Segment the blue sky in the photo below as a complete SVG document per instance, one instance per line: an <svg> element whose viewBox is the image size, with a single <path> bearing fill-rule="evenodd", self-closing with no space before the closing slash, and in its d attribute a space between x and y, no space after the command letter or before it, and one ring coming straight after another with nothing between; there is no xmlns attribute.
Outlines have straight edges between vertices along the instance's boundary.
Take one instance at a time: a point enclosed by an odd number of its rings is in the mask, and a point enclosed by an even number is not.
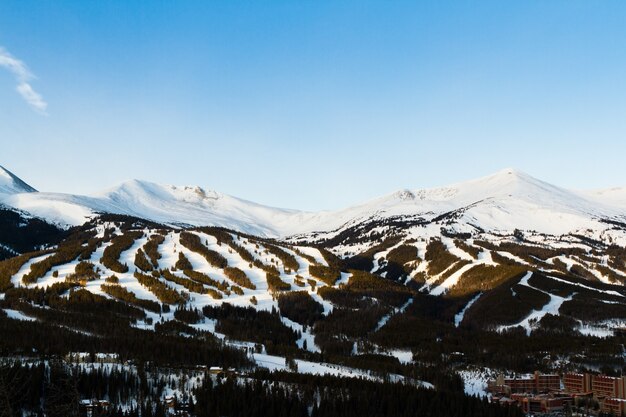
<svg viewBox="0 0 626 417"><path fill-rule="evenodd" d="M515 167L547 181L570 188L626 186L626 47L626 2L554 1L293 1L73 1L3 0L0 4L0 162L39 190L91 193L132 177L172 184L195 184L270 205L314 210L338 208L400 189L436 186L489 174L506 167ZM26 66L32 77L7 63L7 55ZM15 88L26 83L39 97L21 93Z"/></svg>

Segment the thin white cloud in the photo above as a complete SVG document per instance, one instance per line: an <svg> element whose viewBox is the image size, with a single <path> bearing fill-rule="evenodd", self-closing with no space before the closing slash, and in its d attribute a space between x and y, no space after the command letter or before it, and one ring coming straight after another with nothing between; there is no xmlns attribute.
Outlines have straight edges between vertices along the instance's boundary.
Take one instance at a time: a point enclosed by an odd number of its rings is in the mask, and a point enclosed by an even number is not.
<svg viewBox="0 0 626 417"><path fill-rule="evenodd" d="M0 66L6 69L14 75L17 83L16 90L29 105L42 114L46 114L47 104L41 95L33 89L29 82L35 78L24 62L14 57L2 47L0 47Z"/></svg>

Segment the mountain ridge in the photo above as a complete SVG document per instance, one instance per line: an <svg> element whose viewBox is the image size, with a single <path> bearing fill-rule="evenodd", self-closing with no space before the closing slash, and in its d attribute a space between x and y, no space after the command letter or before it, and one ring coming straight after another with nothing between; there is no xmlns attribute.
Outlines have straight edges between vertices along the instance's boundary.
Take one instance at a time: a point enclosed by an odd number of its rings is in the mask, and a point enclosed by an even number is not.
<svg viewBox="0 0 626 417"><path fill-rule="evenodd" d="M27 212L56 224L67 226L77 226L102 213L123 214L180 227L193 226L219 226L257 235L276 238L318 232L331 232L349 224L376 217L415 216L432 219L445 213L460 210L470 213L468 221L481 222L489 229L511 230L515 228L534 229L554 234L569 232L569 224L580 229L599 219L626 220L626 190L618 188L590 191L572 191L545 182L513 168L506 168L491 175L442 187L409 189L401 190L339 210L312 212L271 207L198 186L163 185L143 180L130 180L91 195L79 195L39 192L5 170L15 186L0 195L0 203Z"/></svg>
<svg viewBox="0 0 626 417"><path fill-rule="evenodd" d="M11 172L0 165L0 194L8 194L37 192L37 190L19 178Z"/></svg>

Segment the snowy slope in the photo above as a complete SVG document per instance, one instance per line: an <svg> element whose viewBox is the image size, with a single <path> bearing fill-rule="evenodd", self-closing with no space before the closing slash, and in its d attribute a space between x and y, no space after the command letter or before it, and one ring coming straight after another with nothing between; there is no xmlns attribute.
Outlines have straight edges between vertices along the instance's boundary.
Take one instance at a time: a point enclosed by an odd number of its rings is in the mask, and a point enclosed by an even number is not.
<svg viewBox="0 0 626 417"><path fill-rule="evenodd" d="M524 173L511 169L507 169L490 176L441 188L400 191L358 206L334 213L333 217L346 221L356 219L363 219L373 216L381 218L397 216L420 216L428 220L456 210L463 210L463 216L466 222L474 223L487 230L512 230L516 228L539 231L552 234L564 234L582 228L593 227L600 218L626 217L626 209L607 204L605 200L560 188L536 179ZM331 227L321 227L315 230L329 230Z"/></svg>
<svg viewBox="0 0 626 417"><path fill-rule="evenodd" d="M582 194L596 201L602 202L604 204L618 208L626 209L626 187L615 187L615 188L596 190L589 191Z"/></svg>
<svg viewBox="0 0 626 417"><path fill-rule="evenodd" d="M38 191L27 184L12 173L1 166L0 167L0 194L32 193Z"/></svg>
<svg viewBox="0 0 626 417"><path fill-rule="evenodd" d="M199 187L160 185L144 181L132 180L91 196L82 196L53 193L33 193L31 188L9 173L5 174L3 184L12 184L13 192L0 195L0 202L60 224L73 225L81 224L98 213L126 214L170 225L220 226L262 236L281 237L314 232L332 232L367 220L409 216L429 221L449 212L457 212L459 224L471 224L490 231L511 231L516 228L557 235L585 229L605 229L600 219L626 220L626 192L574 192L554 186L512 169L507 169L490 176L445 187L429 189L403 190L347 209L314 213L268 207Z"/></svg>

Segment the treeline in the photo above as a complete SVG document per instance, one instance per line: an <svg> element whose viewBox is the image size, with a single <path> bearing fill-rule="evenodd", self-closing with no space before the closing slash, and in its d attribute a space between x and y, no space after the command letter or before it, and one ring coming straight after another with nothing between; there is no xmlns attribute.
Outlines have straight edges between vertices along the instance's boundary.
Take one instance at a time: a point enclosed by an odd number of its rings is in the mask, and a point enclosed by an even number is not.
<svg viewBox="0 0 626 417"><path fill-rule="evenodd" d="M175 334L160 335L132 327L136 320L146 316L143 311L128 304L80 290L76 290L67 296L68 284L63 283L46 289L12 289L5 300L0 301L0 308L12 308L22 311L25 315L38 319L34 321L20 321L0 316L0 334L12 336L0 338L0 355L12 355L17 354L29 356L64 354L71 352L118 352L122 360L128 359L154 361L163 364L187 364L195 366L201 364L231 366L243 366L249 363L244 353L224 346L211 335L206 333L197 338L182 337Z"/></svg>
<svg viewBox="0 0 626 417"><path fill-rule="evenodd" d="M467 253L475 259L477 260L481 251L481 248L474 246L471 245L464 241L459 239L455 239L454 242L455 246Z"/></svg>
<svg viewBox="0 0 626 417"><path fill-rule="evenodd" d="M368 271L372 270L374 267L374 257L376 254L389 249L398 244L401 240L399 236L385 237L382 236L378 239L382 240L381 243L371 247L363 252L355 255L350 258L343 260L340 259L326 249L319 249L325 259L329 264L329 266L338 265L340 269L352 269ZM372 241L377 238L373 235L369 235L367 239ZM330 259L334 263L329 262ZM333 261L333 257L336 259Z"/></svg>
<svg viewBox="0 0 626 417"><path fill-rule="evenodd" d="M138 281L142 285L151 291L162 303L169 304L176 304L183 303L187 300L178 292L165 284L157 278L150 275L143 274L135 271L134 276Z"/></svg>
<svg viewBox="0 0 626 417"><path fill-rule="evenodd" d="M179 276L166 269L162 269L164 270L159 271L162 277L167 280L182 286L188 290L188 291L193 292L200 294L209 294L209 291L201 283L185 278Z"/></svg>
<svg viewBox="0 0 626 417"><path fill-rule="evenodd" d="M102 312L104 311L115 315L128 317L132 319L139 320L143 319L147 316L142 309L111 299L95 294L83 288L75 288L69 292L69 297L59 297L48 302L48 305L53 308L81 313L90 314L94 308Z"/></svg>
<svg viewBox="0 0 626 417"><path fill-rule="evenodd" d="M545 261L552 258L564 255L569 256L577 256L582 258L586 258L595 263L600 263L599 259L589 257L585 249L578 247L573 247L554 249L541 246L537 246L532 244L520 244L512 242L501 242L498 244L482 240L474 240L474 244L481 247L489 250L493 252L500 251L507 252L520 258L532 265L542 264L547 265Z"/></svg>
<svg viewBox="0 0 626 417"><path fill-rule="evenodd" d="M65 280L80 283L86 283L87 281L91 281L96 280L100 278L100 273L96 269L95 265L88 261L80 261L75 267L74 273L68 275Z"/></svg>
<svg viewBox="0 0 626 417"><path fill-rule="evenodd" d="M428 274L432 276L437 275L443 272L453 264L461 261L461 259L449 252L445 244L439 239L432 238L429 242L426 247L425 260L428 261Z"/></svg>
<svg viewBox="0 0 626 417"><path fill-rule="evenodd" d="M339 288L327 287L319 287L318 294L323 298L332 302L335 306L332 312L322 320L315 322L315 341L325 354L350 356L355 343L367 338L369 334L375 330L383 318L397 308L406 303L413 295L412 291L399 283L362 271L350 270L351 276L348 283L340 285Z"/></svg>
<svg viewBox="0 0 626 417"><path fill-rule="evenodd" d="M316 301L305 291L295 291L286 293L280 294L278 298L278 304L281 314L291 320L304 325L312 326L317 321L323 318L324 307Z"/></svg>
<svg viewBox="0 0 626 417"><path fill-rule="evenodd" d="M413 291L407 287L394 281L364 271L350 270L351 276L348 283L341 285L340 289L365 296L372 297L377 299L392 306L398 307L409 299Z"/></svg>
<svg viewBox="0 0 626 417"><path fill-rule="evenodd" d="M4 292L8 289L13 287L11 280L12 276L16 274L29 260L35 257L47 253L45 252L31 252L33 253L24 254L0 261L0 292Z"/></svg>
<svg viewBox="0 0 626 417"><path fill-rule="evenodd" d="M147 257L143 250L140 247L135 254L134 265L142 271L145 272L149 272L153 269L153 265L149 262Z"/></svg>
<svg viewBox="0 0 626 417"><path fill-rule="evenodd" d="M42 247L55 245L67 236L68 232L54 225L48 223L36 217L23 215L21 212L6 208L5 206L0 206L0 234L2 243L10 248L10 250L0 249L0 260L6 259L15 256L16 252L21 254L35 251Z"/></svg>
<svg viewBox="0 0 626 417"><path fill-rule="evenodd" d="M245 308L233 306L228 303L224 303L220 306L204 306L202 311L205 316L217 320L216 331L223 333L234 339L264 344L269 353L277 353L292 352L295 348L295 344L300 335L283 324L278 313L274 308L271 312L265 311L258 311L252 307Z"/></svg>
<svg viewBox="0 0 626 417"><path fill-rule="evenodd" d="M285 282L281 279L279 275L272 273L267 272L266 275L266 279L268 286L269 291L273 293L275 292L288 291L291 289L291 285Z"/></svg>
<svg viewBox="0 0 626 417"><path fill-rule="evenodd" d="M328 267L321 265L315 265L311 264L309 267L309 271L310 275L317 279L318 279L330 286L334 285L340 277L340 270L336 268L332 267Z"/></svg>
<svg viewBox="0 0 626 417"><path fill-rule="evenodd" d="M162 401L166 389L182 389L177 381L191 376L178 370L155 369L141 362L129 369L116 366L87 369L73 365L69 367L54 357L49 365L15 362L0 366L0 380L11 382L0 387L0 407L11 415L25 415L41 413L51 417L64 417L81 414L80 400L84 398L109 399L113 406L108 410L102 410L103 415L114 417L164 417L170 412L187 412L198 417L220 416L241 417L324 417L328 416L391 417L415 416L450 417L522 417L522 411L516 406L508 407L477 398L464 395L462 391L419 389L408 384L369 381L355 378L324 376L258 370L243 382L235 378L213 379L206 375L201 377L201 383L192 391L196 401L191 400L191 393L184 390L173 409L169 411Z"/></svg>
<svg viewBox="0 0 626 417"><path fill-rule="evenodd" d="M32 284L36 283L38 279L44 276L55 266L62 265L71 262L80 256L85 249L83 244L88 242L95 234L95 232L82 232L72 236L61 243L53 254L42 260L31 265L30 271L21 278L25 284Z"/></svg>
<svg viewBox="0 0 626 417"><path fill-rule="evenodd" d="M179 306L174 312L174 316L176 319L188 324L195 324L199 322L204 318L202 312L195 308L188 307L184 306Z"/></svg>
<svg viewBox="0 0 626 417"><path fill-rule="evenodd" d="M226 367L243 367L250 363L245 354L237 349L225 346L209 334L203 334L202 338L192 338L175 335L162 335L149 331L137 329L123 324L108 313L99 315L94 313L87 314L66 312L49 322L47 316L51 312L41 308L42 312L38 321L21 321L0 317L0 331L11 336L0 338L0 353L5 356L18 354L26 356L55 355L64 355L70 352L117 352L122 360L142 360L164 365L190 365L195 367L199 364L214 365ZM75 329L88 328L98 328L97 334L89 334L72 329L76 322L82 324Z"/></svg>
<svg viewBox="0 0 626 417"><path fill-rule="evenodd" d="M202 332L181 321L175 320L169 320L167 321L162 321L156 322L154 328L156 333L159 334L175 336L181 335L186 336L198 337Z"/></svg>
<svg viewBox="0 0 626 417"><path fill-rule="evenodd" d="M135 240L139 239L144 236L142 231L127 231L121 235L114 237L111 241L111 245L105 248L103 255L100 261L104 266L113 271L119 273L124 273L128 272L128 265L120 263L119 258L121 253L129 249L134 244Z"/></svg>
<svg viewBox="0 0 626 417"><path fill-rule="evenodd" d="M264 247L271 253L281 260L286 270L297 271L300 266L295 257L291 254L282 249L277 246L269 244L265 244Z"/></svg>
<svg viewBox="0 0 626 417"><path fill-rule="evenodd" d="M449 290L449 294L453 296L461 296L482 291L493 289L504 284L505 282L519 278L529 269L520 265L476 265L464 273L456 285Z"/></svg>
<svg viewBox="0 0 626 417"><path fill-rule="evenodd" d="M245 288L254 290L257 288L248 277L244 271L238 268L234 267L225 267L224 272L227 278L239 285Z"/></svg>
<svg viewBox="0 0 626 417"><path fill-rule="evenodd" d="M201 238L196 234L189 232L180 232L180 243L189 249L203 256L211 266L222 269L228 266L226 258L219 253L210 249L202 243Z"/></svg>
<svg viewBox="0 0 626 417"><path fill-rule="evenodd" d="M233 379L216 384L207 379L195 393L197 399L194 411L200 417L219 415L227 415L233 417L258 417L271 415L281 417L333 417L337 416L382 417L424 416L441 417L520 417L524 415L517 406L505 407L474 397L470 397L459 391L437 391L414 387L406 384L368 381L359 379L309 375L281 372L272 373L259 371L255 375L256 380L242 384Z"/></svg>
<svg viewBox="0 0 626 417"><path fill-rule="evenodd" d="M195 229L203 233L211 235L215 237L218 245L226 244L230 243L233 239L231 232L225 229L218 227L214 227L208 226L210 227L202 227ZM239 239L239 236L236 237Z"/></svg>
<svg viewBox="0 0 626 417"><path fill-rule="evenodd" d="M403 244L390 250L385 257L386 264L383 270L386 274L386 278L396 280L411 273L411 269L407 264L411 262L419 262L417 247L407 244Z"/></svg>
<svg viewBox="0 0 626 417"><path fill-rule="evenodd" d="M539 323L538 327L528 337L525 329L518 327L502 333L485 330L485 323L492 323L510 315L510 310L517 311L516 302L505 293L512 296L511 289L515 282L505 286L501 292L491 291L482 295L465 314L464 320L458 328L454 325L454 316L465 307L474 294L463 297L437 297L421 293L414 294L415 300L403 313L394 315L380 330L366 335L367 340L381 347L412 350L415 362L435 364L442 367L460 360L473 365L507 369L517 372L530 372L534 370L550 371L550 362L543 361L547 350L552 356L571 356L584 355L583 361L622 368L623 364L618 362L619 350L616 338L600 338L584 336L577 332L575 327L570 327L569 332L564 335L564 326L572 320L550 317ZM560 314L569 314L584 302L574 304L567 309L568 301L561 306ZM527 303L524 312L514 313L523 318L533 308ZM568 368L575 371L578 365L571 363ZM495 300L482 300L494 293Z"/></svg>
<svg viewBox="0 0 626 417"><path fill-rule="evenodd" d="M152 234L144 246L143 249L145 253L149 258L154 268L158 268L159 264L158 263L159 259L161 259L161 255L157 248L165 241L165 236L158 234Z"/></svg>
<svg viewBox="0 0 626 417"><path fill-rule="evenodd" d="M206 285L214 287L225 293L226 295L230 295L229 287L227 283L223 281L218 281L205 274L201 272L190 269L183 270L183 273L193 280Z"/></svg>
<svg viewBox="0 0 626 417"><path fill-rule="evenodd" d="M4 302L11 304L23 301L33 304L43 306L51 306L51 302L54 306L54 301L50 300L59 300L62 296L69 292L72 288L76 288L79 284L67 282L59 282L53 284L45 289L40 287L30 288L24 287L10 288L5 293Z"/></svg>
<svg viewBox="0 0 626 417"><path fill-rule="evenodd" d="M297 247L292 247L292 250L301 257L308 261L311 264L317 264L319 263L316 258L312 256L305 253Z"/></svg>
<svg viewBox="0 0 626 417"><path fill-rule="evenodd" d="M104 284L99 288L104 292L115 298L126 302L141 308L157 313L161 313L161 305L155 301L143 299L138 298L134 293L129 291L125 288L119 285L115 284Z"/></svg>
<svg viewBox="0 0 626 417"><path fill-rule="evenodd" d="M51 297L48 304L43 306L25 303L24 301L9 301L8 304L13 308L22 312L27 316L53 325L87 333L95 336L107 333L115 328L127 328L136 322L138 316L143 313L125 304L99 296L91 298L83 296L70 299ZM94 305L102 309L94 312ZM93 303L91 312L88 307L92 301Z"/></svg>
<svg viewBox="0 0 626 417"><path fill-rule="evenodd" d="M241 258L245 261L249 263L250 266L254 266L266 272L271 274L280 275L280 271L273 265L268 265L264 263L260 260L256 258L244 247L238 244L233 241L228 242L231 249L238 253Z"/></svg>
<svg viewBox="0 0 626 417"><path fill-rule="evenodd" d="M329 315L322 320L317 321L314 326L315 342L321 349L323 354L350 356L352 353L354 344L358 341L367 337L368 333L373 332L383 317L390 313L390 308L386 306L373 303L367 308L361 310L339 307L335 307Z"/></svg>
<svg viewBox="0 0 626 417"><path fill-rule="evenodd" d="M608 246L605 252L610 257L608 262L610 266L626 274L626 248L615 244L613 244Z"/></svg>
<svg viewBox="0 0 626 417"><path fill-rule="evenodd" d="M182 251L178 253L178 259L175 264L175 268L183 271L188 270L193 270L193 266L189 260L183 252Z"/></svg>
<svg viewBox="0 0 626 417"><path fill-rule="evenodd" d="M364 309L369 307L372 303L371 299L375 299L382 303L391 307L398 307L407 301L413 293L409 288L394 281L388 280L368 272L355 270L350 270L351 276L348 283L340 285L339 288L327 287L320 287L317 292L321 297L335 304L346 308L357 309Z"/></svg>
<svg viewBox="0 0 626 417"><path fill-rule="evenodd" d="M98 248L101 244L110 240L115 230L116 229L110 228L105 228L103 233L103 237L99 238L95 236L88 238L87 242L84 246L84 248L79 256L79 260L90 260L93 254Z"/></svg>

